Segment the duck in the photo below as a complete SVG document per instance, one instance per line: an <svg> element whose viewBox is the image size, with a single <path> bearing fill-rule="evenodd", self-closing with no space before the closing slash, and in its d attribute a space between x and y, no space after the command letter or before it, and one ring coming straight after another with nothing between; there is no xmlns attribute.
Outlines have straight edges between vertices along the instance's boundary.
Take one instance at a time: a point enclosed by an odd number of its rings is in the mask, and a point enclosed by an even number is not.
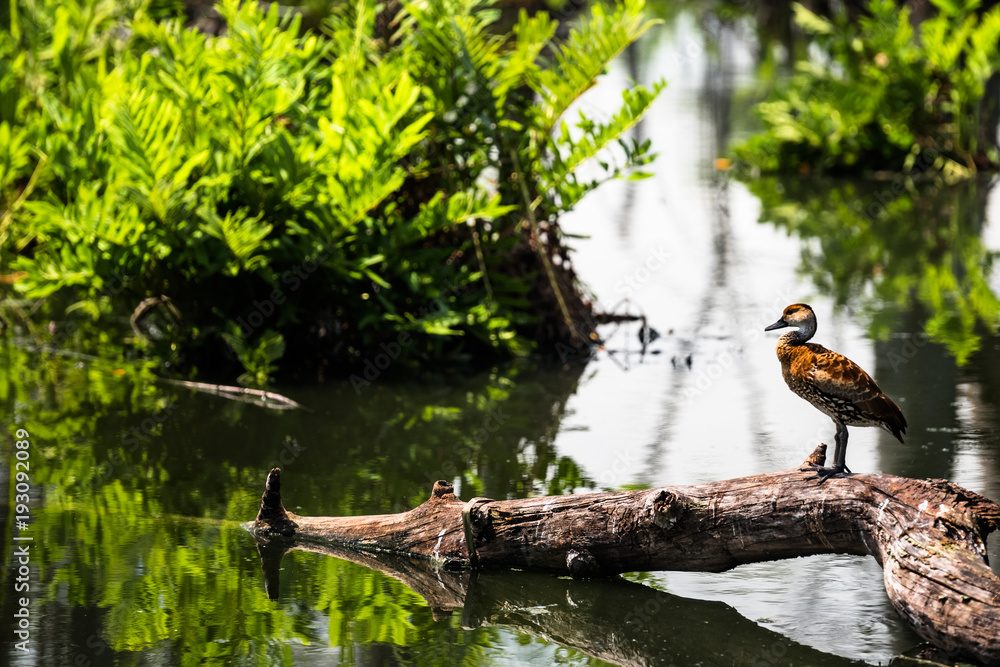
<svg viewBox="0 0 1000 667"><path fill-rule="evenodd" d="M900 408L879 387L869 374L857 364L841 354L809 341L817 331L817 320L814 310L806 303L795 303L785 308L780 319L763 330L770 331L787 327L795 328L780 337L775 348L781 365L783 378L790 389L832 419L836 426L833 467L819 467L813 479L819 478L821 483L832 477L854 474L846 466L847 426L880 427L902 442L908 424Z"/></svg>

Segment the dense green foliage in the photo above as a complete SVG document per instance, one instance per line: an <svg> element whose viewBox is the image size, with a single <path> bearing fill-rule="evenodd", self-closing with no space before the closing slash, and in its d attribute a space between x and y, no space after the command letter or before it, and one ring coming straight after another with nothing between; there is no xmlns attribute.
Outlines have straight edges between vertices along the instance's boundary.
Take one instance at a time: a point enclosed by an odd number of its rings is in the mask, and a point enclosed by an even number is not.
<svg viewBox="0 0 1000 667"><path fill-rule="evenodd" d="M530 350L541 313L526 295L545 268L554 289L573 289L572 275L555 276L550 260L561 248L557 219L604 179L632 172L650 159L647 145L621 139L659 92L638 86L625 93L620 112L600 122L582 118L571 128L561 118L617 54L646 31L641 0L629 0L608 14L600 6L560 43L548 15L521 15L510 36L489 32L496 14L477 0L406 4L390 23L372 2L347 3L327 21L321 34L302 33L297 19L279 17L277 3L265 14L256 3L223 2L219 7L229 30L217 38L186 30L169 5L103 0L11 3L10 30L0 31L0 256L15 293L6 300L7 312L41 336L35 323L72 317L122 323L145 298L166 296L137 319L135 345L148 344L180 368L217 361L224 349L247 370L242 381L261 385L290 350L301 367L355 368L387 348L403 359L511 355ZM596 180L579 180L575 168L616 145L615 159Z"/></svg>
<svg viewBox="0 0 1000 667"><path fill-rule="evenodd" d="M981 103L988 78L1000 68L1000 6L977 16L978 2L934 1L938 14L922 22L916 30L911 27L909 10L889 0L875 0L866 6L869 14L851 22L843 11L833 22L795 5L797 24L812 37L809 56L798 61L794 75L756 109L766 129L735 150L745 166L755 171L849 171L872 170L911 171L940 170L962 176L997 163L995 147L984 141Z"/></svg>

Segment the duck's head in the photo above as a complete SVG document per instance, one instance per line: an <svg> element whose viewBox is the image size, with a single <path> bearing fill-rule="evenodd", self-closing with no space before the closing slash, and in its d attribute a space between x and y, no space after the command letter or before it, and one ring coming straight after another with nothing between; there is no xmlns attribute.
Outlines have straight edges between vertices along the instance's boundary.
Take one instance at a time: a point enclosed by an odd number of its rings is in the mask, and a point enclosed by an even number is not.
<svg viewBox="0 0 1000 667"><path fill-rule="evenodd" d="M764 330L769 331L786 327L793 327L798 329L798 338L805 341L815 333L816 325L816 317L814 311L809 305L802 303L797 303L787 306L784 310L781 318L776 322L764 328Z"/></svg>

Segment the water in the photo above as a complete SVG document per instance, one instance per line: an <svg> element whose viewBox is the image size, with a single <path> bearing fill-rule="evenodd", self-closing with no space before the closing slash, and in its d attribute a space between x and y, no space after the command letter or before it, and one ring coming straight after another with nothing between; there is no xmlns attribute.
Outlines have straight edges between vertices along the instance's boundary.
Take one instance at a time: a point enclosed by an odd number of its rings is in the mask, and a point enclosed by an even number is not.
<svg viewBox="0 0 1000 667"><path fill-rule="evenodd" d="M352 515L404 511L425 500L434 479L452 479L460 496L504 498L711 481L793 467L834 434L831 421L786 390L774 354L775 335L762 332L789 302L808 301L819 313L818 341L860 362L901 405L910 423L905 446L876 429L851 429L848 461L854 470L943 478L999 499L997 435L1000 341L988 334L989 292L1000 280L985 268L1000 245L1000 201L988 182L919 195L904 226L893 214L869 224L836 201L870 203L882 184L788 180L742 184L712 166L730 140L749 132L748 103L755 93L756 38L746 22L723 28L683 11L616 66L581 105L598 111L628 79L668 78L670 86L638 131L662 153L647 181L615 183L598 192L563 225L592 238L577 242L576 268L606 309L626 298L664 335L640 358L636 326L606 331L608 348L587 365L509 367L422 384L280 388L308 410L279 413L154 383L148 371L2 348L0 366L1 419L30 432L32 490L30 624L33 653L21 654L11 644L16 568L8 566L2 584L3 661L18 665L85 664L547 664L804 665L883 664L920 643L891 609L874 559L833 555L750 565L725 573L642 573L607 581L579 581L520 572L470 576L411 567L402 581L381 571L399 563L357 563L302 550L265 562L240 523L253 518L268 468L281 465L285 506L308 515ZM975 299L955 300L942 291L951 276ZM267 598L263 568L279 567L274 601ZM0 461L13 461L12 437L5 436ZM11 536L14 511L9 505L1 530ZM995 539L990 552L996 569L1000 553Z"/></svg>
<svg viewBox="0 0 1000 667"><path fill-rule="evenodd" d="M588 234L600 252L581 252L576 265L602 302L609 305L628 295L657 328L673 330L661 343L662 353L623 373L604 359L569 403L579 422L593 423L606 447L594 446L585 430L556 441L589 469L600 470L606 486L638 482L650 485L698 482L794 467L819 442L832 442L833 424L785 388L773 349L778 334L762 333L788 303L807 301L820 313L818 341L846 354L873 373L885 391L896 398L911 423L905 447L876 429L850 429L849 463L855 470L880 471L916 477L944 477L996 499L999 493L994 400L990 400L998 342L989 336L963 369L956 365L954 350L968 349L967 339L955 334L952 347L929 340L921 322L929 317L924 303L906 308L870 296L867 284L852 298L838 299L837 289L823 290L844 255L819 256L810 249L816 239L787 234L787 225L761 224L762 204L743 185L713 171L712 159L723 154L733 126L745 125L738 109L719 98L753 88L752 44L743 25L718 33L721 51L715 58L698 49L702 34L691 17L681 15L671 44L659 45L643 64L646 72L666 73L670 86L642 128L663 154L652 180L625 184L567 222L569 231ZM656 585L685 597L721 601L787 637L832 654L883 664L918 640L901 624L883 593L881 570L873 560L840 555L745 566L725 574L661 573L651 576ZM981 183L930 197L930 206L971 209L954 238L968 247L982 237L984 259L996 251L997 197L991 192L984 211L975 206L990 185ZM784 189L814 188L798 212L814 213L809 204L830 195L818 185L791 181ZM830 188L856 187L865 206L881 185L831 183ZM644 270L648 258L665 250L671 258L654 270ZM870 322L888 320L883 340L872 342ZM597 109L607 93L585 101ZM899 248L900 262L910 250ZM992 562L998 562L995 539Z"/></svg>

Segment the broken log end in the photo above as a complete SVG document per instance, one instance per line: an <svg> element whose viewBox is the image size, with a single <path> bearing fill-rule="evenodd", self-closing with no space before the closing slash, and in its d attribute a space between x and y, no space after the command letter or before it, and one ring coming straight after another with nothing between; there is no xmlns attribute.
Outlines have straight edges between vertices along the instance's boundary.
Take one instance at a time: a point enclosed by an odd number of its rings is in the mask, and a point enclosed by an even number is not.
<svg viewBox="0 0 1000 667"><path fill-rule="evenodd" d="M825 464L827 445L821 442L810 455L805 460L802 465L806 467L820 467Z"/></svg>
<svg viewBox="0 0 1000 667"><path fill-rule="evenodd" d="M456 501L457 499L454 493L454 486L450 483L444 480L436 480L433 485L431 495L429 502L443 501L450 502Z"/></svg>
<svg viewBox="0 0 1000 667"><path fill-rule="evenodd" d="M280 487L280 468L276 467L269 470L257 517L253 524L253 531L257 534L264 536L274 536L291 537L295 532L298 526L291 520L281 502Z"/></svg>

